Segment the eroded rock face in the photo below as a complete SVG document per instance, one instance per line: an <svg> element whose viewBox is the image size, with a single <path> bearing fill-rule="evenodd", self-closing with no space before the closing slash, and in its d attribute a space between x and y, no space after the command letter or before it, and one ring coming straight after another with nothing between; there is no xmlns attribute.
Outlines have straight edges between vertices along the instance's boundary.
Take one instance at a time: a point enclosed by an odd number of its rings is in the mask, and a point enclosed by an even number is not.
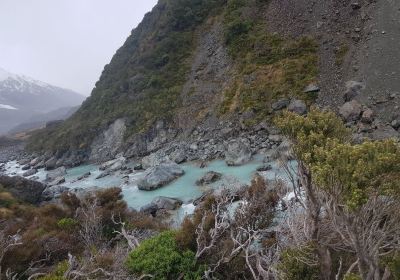
<svg viewBox="0 0 400 280"><path fill-rule="evenodd" d="M138 182L138 189L143 190L149 191L157 189L171 182L184 174L184 170L177 164L172 162L164 163L150 168L146 170L142 177Z"/></svg>
<svg viewBox="0 0 400 280"><path fill-rule="evenodd" d="M113 159L120 151L124 140L124 134L126 130L125 120L121 119L117 119L115 122L110 125L108 129L98 136L93 142L91 146L91 153L89 159L91 161L98 162L102 162Z"/></svg>
<svg viewBox="0 0 400 280"><path fill-rule="evenodd" d="M250 143L248 139L243 138L239 138L239 139L232 140L227 144L225 154L225 160L228 166L239 166L244 164L251 160L252 154Z"/></svg>
<svg viewBox="0 0 400 280"><path fill-rule="evenodd" d="M29 203L36 205L43 201L42 193L46 187L45 185L39 182L34 181L19 177L0 176L0 184L16 198Z"/></svg>

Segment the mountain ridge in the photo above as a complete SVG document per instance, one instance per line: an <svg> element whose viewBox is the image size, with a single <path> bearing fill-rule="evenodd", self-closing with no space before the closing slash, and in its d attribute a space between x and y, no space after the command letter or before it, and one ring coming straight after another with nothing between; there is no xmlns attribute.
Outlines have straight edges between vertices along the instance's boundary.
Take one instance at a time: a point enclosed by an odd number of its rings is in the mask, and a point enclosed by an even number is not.
<svg viewBox="0 0 400 280"><path fill-rule="evenodd" d="M62 107L79 105L86 97L71 90L58 87L31 78L26 76L14 74L0 68L0 118L0 133L4 133L13 127L23 122L29 121L30 117L39 114L47 113Z"/></svg>

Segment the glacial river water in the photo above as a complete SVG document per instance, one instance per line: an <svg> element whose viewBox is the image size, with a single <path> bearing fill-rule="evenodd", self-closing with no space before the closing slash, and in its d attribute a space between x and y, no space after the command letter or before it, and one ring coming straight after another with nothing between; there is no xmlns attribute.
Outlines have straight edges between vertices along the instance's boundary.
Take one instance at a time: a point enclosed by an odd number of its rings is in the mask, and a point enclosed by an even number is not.
<svg viewBox="0 0 400 280"><path fill-rule="evenodd" d="M195 163L185 163L181 165L185 172L183 176L163 187L153 191L144 191L138 190L136 183L137 179L142 175L143 171L136 171L128 175L123 175L118 172L110 176L99 179L95 179L101 172L97 165L84 165L67 170L66 181L63 185L69 188L84 188L95 187L104 188L117 186L122 188L125 200L130 207L137 209L149 203L157 196L163 196L177 198L181 199L185 203L180 210L182 216L192 212L194 207L191 202L202 195L208 189L205 187L200 187L195 184L195 181L200 178L208 171L215 171L223 174L223 179L207 187L210 188L216 188L236 186L245 184L249 184L256 173L257 168L263 165L263 156L255 156L252 161L244 165L235 167L227 166L224 160L215 160L209 163L207 167L201 168ZM284 174L277 164L273 163L272 170L259 173L266 178L271 179L278 177L284 178ZM7 174L16 175L22 175L24 172L16 162L10 162L6 164ZM42 168L35 176L39 177L38 181L43 181L46 176L46 172ZM92 173L89 177L80 181L76 181L76 178L88 172Z"/></svg>

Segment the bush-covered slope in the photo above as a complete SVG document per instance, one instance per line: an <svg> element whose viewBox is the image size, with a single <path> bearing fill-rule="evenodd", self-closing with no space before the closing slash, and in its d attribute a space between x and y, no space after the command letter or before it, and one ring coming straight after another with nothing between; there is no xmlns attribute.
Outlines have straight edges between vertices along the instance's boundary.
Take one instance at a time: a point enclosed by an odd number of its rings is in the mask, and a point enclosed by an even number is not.
<svg viewBox="0 0 400 280"><path fill-rule="evenodd" d="M29 146L33 150L63 151L80 149L88 150L94 138L117 118L125 118L127 126L125 138L140 132L146 132L158 120L166 121L173 126L180 127L176 117L180 114L190 122L195 118L197 122L208 115L198 111L200 104L207 108L219 103L218 109L210 111L219 117L223 116L232 117L238 112L254 111L257 121L267 117L270 113L270 103L282 96L308 98L302 95L303 87L314 80L317 70L317 47L312 38L307 37L295 39L285 38L267 31L268 20L264 20L263 11L268 8L268 0L160 0L153 10L146 15L144 19L114 56L110 64L105 66L104 70L91 95L76 114L59 127L43 130L34 135ZM225 66L231 78L227 85L225 77L217 77L209 73L208 80L213 80L216 84L218 98L185 103L181 100L195 93L202 96L202 80L189 89L185 88L191 75L196 79L193 66L196 54L199 50L199 42L214 24L222 25L222 48L228 53L233 65ZM214 54L209 54L202 60L210 64Z"/></svg>

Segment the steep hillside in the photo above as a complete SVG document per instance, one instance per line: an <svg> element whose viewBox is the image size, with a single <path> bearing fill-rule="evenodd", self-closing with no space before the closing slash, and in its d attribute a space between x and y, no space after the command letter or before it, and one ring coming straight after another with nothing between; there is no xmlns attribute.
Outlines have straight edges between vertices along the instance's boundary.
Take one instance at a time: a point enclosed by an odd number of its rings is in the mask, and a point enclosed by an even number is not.
<svg viewBox="0 0 400 280"><path fill-rule="evenodd" d="M34 115L46 113L62 107L71 106L76 106L81 104L85 97L70 90L61 88L39 81L32 79L28 77L14 74L0 68L0 133L4 133L13 127L21 123L27 121Z"/></svg>
<svg viewBox="0 0 400 280"><path fill-rule="evenodd" d="M210 140L214 146L233 135L244 133L251 134L278 111L291 103L291 109L304 111L304 105L309 106L316 102L322 106L329 106L336 110L345 102L343 97L347 91L356 91L357 96L369 78L361 79L356 74L363 59L356 62L355 58L360 52L360 48L368 39L368 25L375 23L374 17L382 1L353 3L349 1L241 0L161 0L134 31L105 68L91 95L76 114L59 127L41 131L31 140L30 149L40 151L50 150L59 157L70 152L83 154L86 159L103 160L122 152L127 156L142 156L158 150L174 143L178 146L203 143ZM355 80L350 85L360 82L358 87L345 86L349 80ZM391 128L389 134L396 135L396 131ZM378 127L382 123L374 124L371 129Z"/></svg>

